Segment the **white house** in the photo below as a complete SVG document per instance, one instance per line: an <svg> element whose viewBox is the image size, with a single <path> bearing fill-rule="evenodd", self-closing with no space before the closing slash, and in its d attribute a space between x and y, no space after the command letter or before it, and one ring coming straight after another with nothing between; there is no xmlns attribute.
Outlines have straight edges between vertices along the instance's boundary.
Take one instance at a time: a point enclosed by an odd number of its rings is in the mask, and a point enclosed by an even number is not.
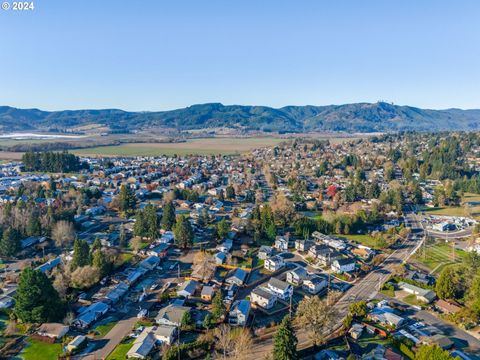
<svg viewBox="0 0 480 360"><path fill-rule="evenodd" d="M355 261L351 259L338 259L334 260L331 266L332 270L338 273L346 273L353 272L355 269Z"/></svg>
<svg viewBox="0 0 480 360"><path fill-rule="evenodd" d="M280 251L288 251L288 245L289 243L288 238L281 236L276 236L275 242L274 245L275 248Z"/></svg>
<svg viewBox="0 0 480 360"><path fill-rule="evenodd" d="M316 294L320 292L322 290L327 287L328 283L327 282L327 278L326 280L324 276L313 275L303 281L303 289L309 293L312 294Z"/></svg>
<svg viewBox="0 0 480 360"><path fill-rule="evenodd" d="M245 326L247 322L250 313L251 305L250 301L246 300L240 300L234 302L229 312L228 320L230 325L237 326Z"/></svg>
<svg viewBox="0 0 480 360"><path fill-rule="evenodd" d="M268 309L272 308L275 304L276 300L276 295L266 289L262 287L257 287L251 292L251 296L250 300L252 303L257 305L263 308Z"/></svg>
<svg viewBox="0 0 480 360"><path fill-rule="evenodd" d="M287 272L286 274L286 278L287 282L296 286L301 285L304 280L308 277L306 269L300 266L296 268Z"/></svg>
<svg viewBox="0 0 480 360"><path fill-rule="evenodd" d="M289 298L293 293L293 286L290 284L281 280L271 277L267 285L269 290L274 293L279 298L283 300L285 300Z"/></svg>
<svg viewBox="0 0 480 360"><path fill-rule="evenodd" d="M193 280L187 280L181 285L177 291L177 296L182 296L186 298L192 297L195 293L198 287L199 287L199 283L197 281Z"/></svg>
<svg viewBox="0 0 480 360"><path fill-rule="evenodd" d="M281 256L275 255L275 256L268 258L264 263L264 268L270 271L276 271L282 268L285 264L284 260Z"/></svg>

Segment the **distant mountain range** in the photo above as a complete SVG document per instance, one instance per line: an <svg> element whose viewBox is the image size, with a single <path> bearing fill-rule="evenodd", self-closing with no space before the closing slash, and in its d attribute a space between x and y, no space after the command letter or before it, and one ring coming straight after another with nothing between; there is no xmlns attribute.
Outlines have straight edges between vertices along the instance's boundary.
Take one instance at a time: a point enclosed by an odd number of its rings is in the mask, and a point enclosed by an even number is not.
<svg viewBox="0 0 480 360"><path fill-rule="evenodd" d="M182 130L227 128L256 131L287 132L329 131L364 132L384 132L408 130L425 131L458 130L480 130L480 110L467 110L455 109L437 110L423 109L407 106L399 106L383 102L376 103L359 103L340 105L316 106L289 106L278 108L259 106L222 105L218 103L200 104L181 109L157 112L129 112L116 109L94 110L70 110L49 112L36 109L20 109L0 105L0 130L4 132L17 131L30 131L63 130L93 124L98 124L108 127L113 131L172 128Z"/></svg>

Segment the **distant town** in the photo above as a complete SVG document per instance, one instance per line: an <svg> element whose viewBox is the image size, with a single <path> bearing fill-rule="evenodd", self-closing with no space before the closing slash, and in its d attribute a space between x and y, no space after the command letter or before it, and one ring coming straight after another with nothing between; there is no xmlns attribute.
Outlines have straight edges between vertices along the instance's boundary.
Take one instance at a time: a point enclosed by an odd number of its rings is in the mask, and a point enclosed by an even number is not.
<svg viewBox="0 0 480 360"><path fill-rule="evenodd" d="M173 154L154 156L89 155L58 150L23 152L22 159L0 162L0 357L29 360L44 359L270 359L274 360L317 359L480 359L480 134L475 132L424 133L406 132L336 140L304 137L278 138L264 147L258 139L253 149L227 154Z"/></svg>

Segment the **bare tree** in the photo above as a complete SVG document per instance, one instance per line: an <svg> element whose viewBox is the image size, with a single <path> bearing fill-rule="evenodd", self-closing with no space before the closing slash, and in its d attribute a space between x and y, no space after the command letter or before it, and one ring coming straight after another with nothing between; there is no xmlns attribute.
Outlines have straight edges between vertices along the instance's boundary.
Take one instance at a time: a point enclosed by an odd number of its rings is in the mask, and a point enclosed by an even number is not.
<svg viewBox="0 0 480 360"><path fill-rule="evenodd" d="M315 346L322 344L325 340L325 336L331 329L332 325L334 325L336 316L336 311L333 306L329 306L327 300L321 300L319 297L315 296L310 298L305 298L300 302L298 306L295 320L299 326L307 330L310 338Z"/></svg>
<svg viewBox="0 0 480 360"><path fill-rule="evenodd" d="M243 360L249 358L253 344L252 336L248 329L243 328L241 329L237 329L233 331L231 335L233 342L231 352L231 357L236 360Z"/></svg>
<svg viewBox="0 0 480 360"><path fill-rule="evenodd" d="M67 221L57 221L52 230L52 238L54 239L57 246L62 248L70 246L75 238L75 231L72 223Z"/></svg>
<svg viewBox="0 0 480 360"><path fill-rule="evenodd" d="M97 283L100 279L100 273L98 269L92 266L87 265L83 267L77 268L72 274L72 284L77 288L83 289L88 288L92 286Z"/></svg>
<svg viewBox="0 0 480 360"><path fill-rule="evenodd" d="M217 340L217 348L221 350L223 354L223 358L226 359L227 355L231 348L232 344L232 335L229 326L225 324L221 324L220 326L215 329L215 336Z"/></svg>
<svg viewBox="0 0 480 360"><path fill-rule="evenodd" d="M192 276L200 279L205 281L211 279L215 271L216 265L215 258L210 254L202 251L196 253L193 259L192 272Z"/></svg>

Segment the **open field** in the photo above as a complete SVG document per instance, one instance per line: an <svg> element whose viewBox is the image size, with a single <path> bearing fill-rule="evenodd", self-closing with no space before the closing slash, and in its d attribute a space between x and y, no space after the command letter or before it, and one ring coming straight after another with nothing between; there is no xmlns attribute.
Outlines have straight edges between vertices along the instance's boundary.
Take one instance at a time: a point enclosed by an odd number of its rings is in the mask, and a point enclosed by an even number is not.
<svg viewBox="0 0 480 360"><path fill-rule="evenodd" d="M352 234L350 235L342 235L338 236L341 238L345 238L351 241L354 241L362 245L372 248L377 248L377 242L371 235L367 234Z"/></svg>
<svg viewBox="0 0 480 360"><path fill-rule="evenodd" d="M431 245L427 245L426 249L421 248L415 255L412 259L421 264L432 271L433 273L437 273L441 271L443 267L449 264L453 264L459 262L468 255L465 251L459 249L455 249L455 258L453 258L453 254L451 246L443 242L439 242Z"/></svg>
<svg viewBox="0 0 480 360"><path fill-rule="evenodd" d="M81 149L72 151L78 155L101 156L142 156L181 155L196 154L200 155L221 154L239 154L258 147L273 146L284 140L276 138L204 138L200 139L192 139L179 143L134 143L115 146L109 146Z"/></svg>
<svg viewBox="0 0 480 360"><path fill-rule="evenodd" d="M430 208L424 207L422 210L428 215L434 215L457 216L470 216L476 218L480 218L480 195L477 194L465 193L461 200L461 206L451 207L440 207ZM469 206L465 203L470 203L470 206Z"/></svg>

